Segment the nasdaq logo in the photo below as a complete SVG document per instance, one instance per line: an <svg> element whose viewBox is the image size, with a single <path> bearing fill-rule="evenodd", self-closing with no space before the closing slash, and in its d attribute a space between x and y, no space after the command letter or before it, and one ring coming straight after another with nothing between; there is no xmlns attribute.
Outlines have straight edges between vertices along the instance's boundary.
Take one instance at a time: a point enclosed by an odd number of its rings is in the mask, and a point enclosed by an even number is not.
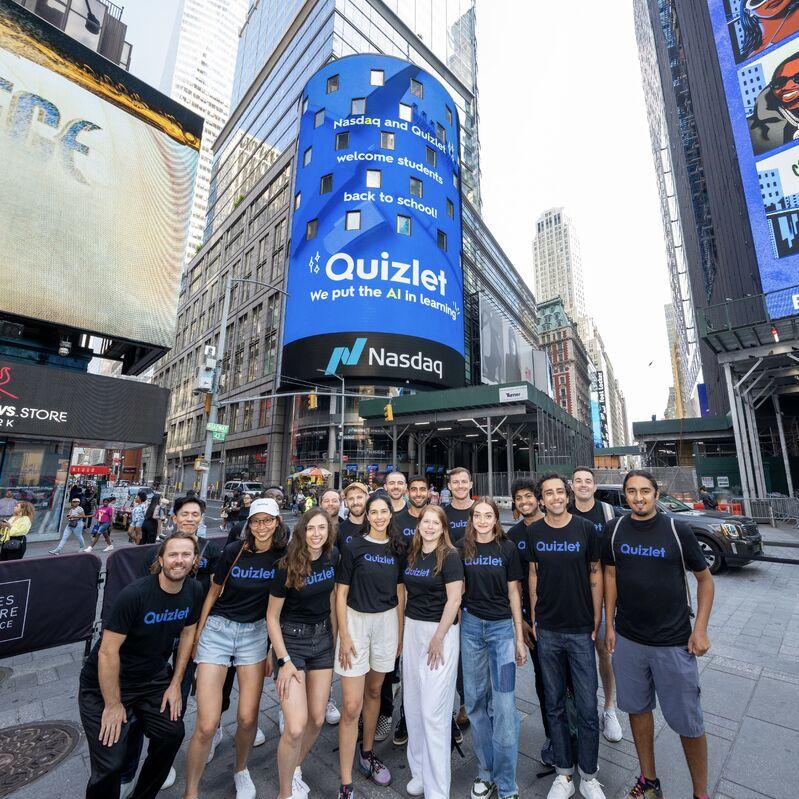
<svg viewBox="0 0 799 799"><path fill-rule="evenodd" d="M335 347L332 352L329 361L325 370L325 375L334 375L340 365L351 366L357 365L365 347L367 338L357 338L352 348L342 347Z"/></svg>

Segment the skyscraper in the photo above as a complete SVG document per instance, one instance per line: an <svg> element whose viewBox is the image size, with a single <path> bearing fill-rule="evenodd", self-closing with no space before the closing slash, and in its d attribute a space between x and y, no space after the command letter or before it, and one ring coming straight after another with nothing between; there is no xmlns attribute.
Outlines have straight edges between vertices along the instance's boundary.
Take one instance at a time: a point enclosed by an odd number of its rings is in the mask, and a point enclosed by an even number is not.
<svg viewBox="0 0 799 799"><path fill-rule="evenodd" d="M248 0L181 0L173 52L162 82L165 91L174 99L202 116L205 122L187 245L187 262L202 244L208 200L212 161L212 146L229 116L240 29L246 17Z"/></svg>
<svg viewBox="0 0 799 799"><path fill-rule="evenodd" d="M566 314L581 328L587 315L579 241L573 224L562 207L547 210L537 219L533 241L533 264L534 292L538 301L542 302L561 297Z"/></svg>

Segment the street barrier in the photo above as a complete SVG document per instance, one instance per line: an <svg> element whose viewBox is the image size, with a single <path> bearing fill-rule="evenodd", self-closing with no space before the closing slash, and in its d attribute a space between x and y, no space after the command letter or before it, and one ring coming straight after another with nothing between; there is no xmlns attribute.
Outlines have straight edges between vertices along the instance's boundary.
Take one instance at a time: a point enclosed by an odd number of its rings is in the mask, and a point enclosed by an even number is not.
<svg viewBox="0 0 799 799"><path fill-rule="evenodd" d="M0 659L66 644L91 641L93 633L99 589L100 559L88 552L56 557L26 558L19 560L0 562Z"/></svg>
<svg viewBox="0 0 799 799"><path fill-rule="evenodd" d="M751 510L750 516L759 522L767 523L773 526L778 522L790 523L799 528L799 498L793 497L772 497L760 498L754 497L749 499ZM745 499L737 497L733 497L728 500L731 505L739 504L743 506Z"/></svg>

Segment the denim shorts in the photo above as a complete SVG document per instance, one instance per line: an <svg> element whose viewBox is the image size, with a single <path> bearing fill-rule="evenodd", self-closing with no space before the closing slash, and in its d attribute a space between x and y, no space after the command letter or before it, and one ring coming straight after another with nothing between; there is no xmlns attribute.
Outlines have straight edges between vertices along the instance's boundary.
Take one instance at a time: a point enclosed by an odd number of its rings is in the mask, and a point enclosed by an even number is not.
<svg viewBox="0 0 799 799"><path fill-rule="evenodd" d="M301 671L334 669L334 645L330 620L326 620L317 624L295 623L287 620L281 622L281 631L285 647L295 667ZM276 674L278 668L277 657L273 650L274 665Z"/></svg>
<svg viewBox="0 0 799 799"><path fill-rule="evenodd" d="M236 622L217 615L210 615L207 619L199 640L197 651L196 662L227 666L232 665L237 666L252 665L265 660L268 646L266 623L264 619L251 623Z"/></svg>

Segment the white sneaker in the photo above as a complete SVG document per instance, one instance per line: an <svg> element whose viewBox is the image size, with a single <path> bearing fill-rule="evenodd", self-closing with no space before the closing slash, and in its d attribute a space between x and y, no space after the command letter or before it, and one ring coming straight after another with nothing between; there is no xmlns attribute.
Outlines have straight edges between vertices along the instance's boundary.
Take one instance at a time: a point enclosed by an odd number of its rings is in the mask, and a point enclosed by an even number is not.
<svg viewBox="0 0 799 799"><path fill-rule="evenodd" d="M416 797L424 795L424 786L421 780L414 777L407 783L406 788L406 793L410 795Z"/></svg>
<svg viewBox="0 0 799 799"><path fill-rule="evenodd" d="M325 715L325 720L328 725L337 725L340 721L341 716L340 712L332 698L327 703Z"/></svg>
<svg viewBox="0 0 799 799"><path fill-rule="evenodd" d="M581 778L579 789L581 795L587 799L606 799L606 798L601 785L595 776L594 778L588 779Z"/></svg>
<svg viewBox="0 0 799 799"><path fill-rule="evenodd" d="M174 785L176 781L176 770L172 766L166 779L160 789L161 791L166 790Z"/></svg>
<svg viewBox="0 0 799 799"><path fill-rule="evenodd" d="M236 799L256 799L256 789L247 769L245 769L234 774L234 782L236 789Z"/></svg>
<svg viewBox="0 0 799 799"><path fill-rule="evenodd" d="M568 799L575 794L575 790L574 781L563 775L558 775L555 780L547 795L547 799Z"/></svg>
<svg viewBox="0 0 799 799"><path fill-rule="evenodd" d="M604 711L602 715L602 728L604 737L611 742L618 742L622 740L623 735L621 726L618 720L615 707Z"/></svg>
<svg viewBox="0 0 799 799"><path fill-rule="evenodd" d="M301 767L297 766L294 772L292 782L292 795L293 799L307 799L310 791L309 787L302 777Z"/></svg>
<svg viewBox="0 0 799 799"><path fill-rule="evenodd" d="M211 744L206 762L207 765L212 761L215 755L216 750L222 739L223 735L221 727L217 727L217 728L212 739Z"/></svg>
<svg viewBox="0 0 799 799"><path fill-rule="evenodd" d="M103 549L103 552L108 552L114 550L114 545L112 544L110 544Z"/></svg>
<svg viewBox="0 0 799 799"><path fill-rule="evenodd" d="M91 546L87 546L81 551L86 552L92 552L93 547Z"/></svg>
<svg viewBox="0 0 799 799"><path fill-rule="evenodd" d="M285 723L283 711L279 709L279 731L281 735L283 734L284 730Z"/></svg>
<svg viewBox="0 0 799 799"><path fill-rule="evenodd" d="M253 747L259 747L263 745L266 740L265 735L259 727L256 730L255 738L253 743Z"/></svg>
<svg viewBox="0 0 799 799"><path fill-rule="evenodd" d="M473 782L470 795L472 799L490 799L497 791L495 783L476 778Z"/></svg>

